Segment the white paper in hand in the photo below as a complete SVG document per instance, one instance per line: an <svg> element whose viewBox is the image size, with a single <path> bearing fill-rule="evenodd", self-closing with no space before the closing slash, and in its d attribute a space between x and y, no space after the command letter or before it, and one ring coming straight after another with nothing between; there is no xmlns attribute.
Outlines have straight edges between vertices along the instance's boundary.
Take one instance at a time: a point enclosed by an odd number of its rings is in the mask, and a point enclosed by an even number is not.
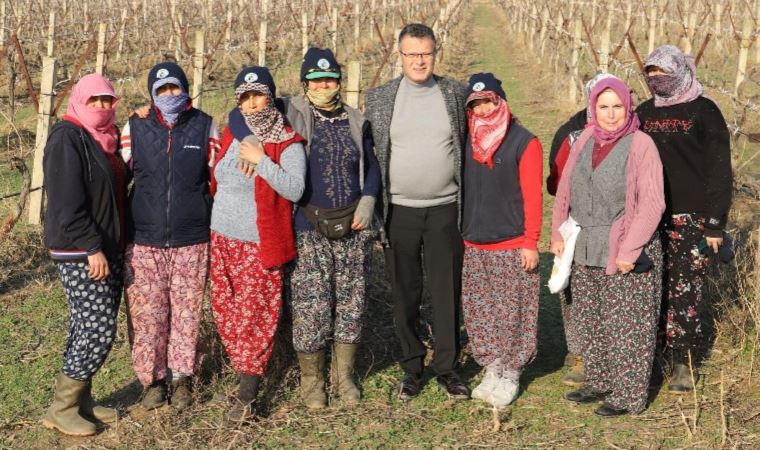
<svg viewBox="0 0 760 450"><path fill-rule="evenodd" d="M581 228L572 217L568 217L568 219L560 226L558 230L564 241L564 248L560 257L554 257L554 263L548 285L550 292L555 294L568 287L573 259L576 240Z"/></svg>

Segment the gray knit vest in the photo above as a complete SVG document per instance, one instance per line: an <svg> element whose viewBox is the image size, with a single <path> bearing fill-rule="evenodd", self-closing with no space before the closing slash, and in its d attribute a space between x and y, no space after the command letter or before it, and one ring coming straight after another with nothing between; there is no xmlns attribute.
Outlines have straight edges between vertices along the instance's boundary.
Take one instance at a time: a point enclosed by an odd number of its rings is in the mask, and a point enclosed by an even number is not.
<svg viewBox="0 0 760 450"><path fill-rule="evenodd" d="M582 226L576 242L574 257L574 262L582 265L606 268L609 254L609 235L612 223L624 213L626 189L626 171L629 152L634 134L628 134L617 142L612 150L596 168L592 169L593 137L586 142L572 175L571 194L571 216Z"/></svg>

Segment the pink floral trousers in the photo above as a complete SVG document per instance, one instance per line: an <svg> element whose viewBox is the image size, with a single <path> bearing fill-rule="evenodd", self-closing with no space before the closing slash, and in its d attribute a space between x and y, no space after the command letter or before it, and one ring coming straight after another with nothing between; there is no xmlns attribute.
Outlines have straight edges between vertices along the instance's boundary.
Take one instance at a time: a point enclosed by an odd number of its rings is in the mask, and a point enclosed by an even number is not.
<svg viewBox="0 0 760 450"><path fill-rule="evenodd" d="M209 268L209 243L203 243L175 248L159 248L132 244L128 246L125 255L125 282L133 365L138 379L144 387L167 377L167 369L191 376L195 371L197 352L197 343L202 312L202 304Z"/></svg>

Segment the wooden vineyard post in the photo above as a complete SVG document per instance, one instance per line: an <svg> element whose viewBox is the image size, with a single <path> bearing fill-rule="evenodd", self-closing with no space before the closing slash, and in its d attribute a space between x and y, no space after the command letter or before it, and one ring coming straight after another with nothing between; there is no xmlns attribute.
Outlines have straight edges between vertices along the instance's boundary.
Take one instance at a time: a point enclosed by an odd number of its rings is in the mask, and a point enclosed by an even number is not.
<svg viewBox="0 0 760 450"><path fill-rule="evenodd" d="M49 132L55 96L54 88L56 80L56 58L42 57L43 62L41 82L41 89L38 113L35 144L32 174L32 189L41 187L44 182L43 162L44 150ZM31 192L28 214L28 223L33 224L40 224L42 219L43 189L36 189Z"/></svg>
<svg viewBox="0 0 760 450"><path fill-rule="evenodd" d="M268 0L262 0L261 18L260 29L258 38L258 66L266 66L267 29Z"/></svg>
<svg viewBox="0 0 760 450"><path fill-rule="evenodd" d="M569 92L569 99L571 102L575 102L577 98L577 88L579 81L579 59L582 46L581 45L582 23L580 17L573 18L573 44L571 60L571 72Z"/></svg>
<svg viewBox="0 0 760 450"><path fill-rule="evenodd" d="M688 16L688 18L684 28L684 33L682 37L682 49L685 54L692 54L693 39L696 32L696 28L697 14L694 10L696 6L692 4L689 9L692 9L692 11Z"/></svg>
<svg viewBox="0 0 760 450"><path fill-rule="evenodd" d="M205 50L205 36L203 30L195 31L195 52L193 62L193 79L192 96L193 104L196 108L201 109L202 105L203 79L204 66L205 60L204 56Z"/></svg>
<svg viewBox="0 0 760 450"><path fill-rule="evenodd" d="M371 0L369 13L370 17L369 24L369 32L365 34L369 37L369 42L373 42L373 36L375 35L376 23L375 15L376 9L376 0Z"/></svg>
<svg viewBox="0 0 760 450"><path fill-rule="evenodd" d="M98 41L96 63L96 73L97 73L103 76L106 62L105 43L106 45L106 35L108 24L106 23L100 23L98 29Z"/></svg>
<svg viewBox="0 0 760 450"><path fill-rule="evenodd" d="M756 14L755 13L756 21L756 25L755 34L756 32L755 49L756 53L755 62L760 65L760 0L756 0L755 4Z"/></svg>
<svg viewBox="0 0 760 450"><path fill-rule="evenodd" d="M338 35L338 8L333 6L331 13L331 24L330 28L331 42L331 48L336 56L337 59L338 52L337 41Z"/></svg>
<svg viewBox="0 0 760 450"><path fill-rule="evenodd" d="M350 106L358 109L359 107L361 76L361 63L358 61L350 61L348 64L348 70L346 92L346 103Z"/></svg>
<svg viewBox="0 0 760 450"><path fill-rule="evenodd" d="M231 0L227 0L226 5L226 16L225 39L225 46L228 50L231 45L232 28L233 18L233 10L234 6Z"/></svg>
<svg viewBox="0 0 760 450"><path fill-rule="evenodd" d="M56 15L55 11L51 11L49 15L48 37L47 44L47 56L52 58L53 56L55 44L55 31Z"/></svg>
<svg viewBox="0 0 760 450"><path fill-rule="evenodd" d="M527 35L529 49L533 51L534 49L534 37L536 33L537 20L536 16L537 14L537 10L534 2L531 8L529 19L530 23L530 30L528 36Z"/></svg>
<svg viewBox="0 0 760 450"><path fill-rule="evenodd" d="M652 0L650 9L649 18L648 48L647 55L651 54L655 47L656 36L657 14L657 5L656 0Z"/></svg>
<svg viewBox="0 0 760 450"><path fill-rule="evenodd" d="M6 4L5 0L0 0L0 47L5 47L6 31L5 32L6 12Z"/></svg>
<svg viewBox="0 0 760 450"><path fill-rule="evenodd" d="M612 10L608 6L607 11L607 16L606 25L603 33L601 38L600 53L600 61L599 70L605 72L609 72L610 44L610 38L612 26L613 14Z"/></svg>
<svg viewBox="0 0 760 450"><path fill-rule="evenodd" d="M302 13L301 21L302 29L302 54L305 54L307 52L309 43L308 30L308 14L305 9Z"/></svg>
<svg viewBox="0 0 760 450"><path fill-rule="evenodd" d="M549 24L550 17L549 16L549 11L548 7L544 7L542 14L542 22L540 36L540 53L542 60L545 53L545 48Z"/></svg>
<svg viewBox="0 0 760 450"><path fill-rule="evenodd" d="M125 35L125 31L127 19L127 14L128 12L125 8L122 12L119 33L118 40L118 44L116 58L117 61L121 60L122 54Z"/></svg>
<svg viewBox="0 0 760 450"><path fill-rule="evenodd" d="M394 33L394 38L395 40L394 44L397 56L393 69L393 78L396 78L401 75L402 71L402 67L401 58L402 56L400 52L399 40L399 36L402 30L397 28Z"/></svg>
<svg viewBox="0 0 760 450"><path fill-rule="evenodd" d="M723 6L720 2L716 2L714 6L714 13L713 11L714 19L714 30L716 46L718 50L723 50L722 25L722 18Z"/></svg>
<svg viewBox="0 0 760 450"><path fill-rule="evenodd" d="M357 54L360 50L360 40L361 36L360 27L361 23L360 16L360 2L356 1L354 5L354 11L353 15L354 23L354 44L353 49Z"/></svg>
<svg viewBox="0 0 760 450"><path fill-rule="evenodd" d="M749 14L747 14L744 19L741 38L737 72L733 95L738 95L738 91L740 86L744 80L746 75L746 70L749 48L751 44L752 24L752 20Z"/></svg>

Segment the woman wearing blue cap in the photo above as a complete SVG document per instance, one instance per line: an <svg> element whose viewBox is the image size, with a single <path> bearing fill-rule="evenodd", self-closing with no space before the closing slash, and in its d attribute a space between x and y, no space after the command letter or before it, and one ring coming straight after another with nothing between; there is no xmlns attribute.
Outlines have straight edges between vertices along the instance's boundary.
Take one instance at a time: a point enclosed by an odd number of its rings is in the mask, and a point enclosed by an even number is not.
<svg viewBox="0 0 760 450"><path fill-rule="evenodd" d="M289 274L290 305L293 318L293 340L301 370L301 395L306 407L316 409L326 407L327 401L324 386L325 351L329 340L333 341L331 374L334 394L345 403L357 403L361 395L353 380L354 364L362 329L362 316L365 306L368 265L372 239L377 233L372 225L376 199L380 190L380 171L374 152L368 123L359 111L344 104L340 95L341 69L330 49L310 48L305 55L300 74L305 94L284 99L286 114L294 129L307 139L306 151L308 167L304 195L299 201L294 221L295 225L298 256Z"/></svg>
<svg viewBox="0 0 760 450"><path fill-rule="evenodd" d="M188 407L192 401L190 377L195 371L202 301L208 274L211 205L208 165L219 145L217 128L210 116L192 106L185 72L173 62L163 62L153 67L148 74L148 89L152 100L147 118L131 117L121 134L121 154L135 182L129 197L128 237L130 242L125 252L125 281L134 370L145 389L142 405L148 410L159 407L167 403L166 379L170 369L172 379L171 405L180 410Z"/></svg>
<svg viewBox="0 0 760 450"><path fill-rule="evenodd" d="M490 73L477 73L470 78L467 102L469 135L463 160L464 172L462 234L465 244L462 279L462 299L464 318L474 359L487 370L481 382L472 392L472 397L485 401L496 407L503 407L514 401L519 391L519 379L522 369L533 360L536 353L539 294L538 255L537 247L542 223L542 148L538 138L519 124L511 114L501 82Z"/></svg>
<svg viewBox="0 0 760 450"><path fill-rule="evenodd" d="M271 356L282 305L283 265L295 258L296 252L292 218L293 204L303 194L306 166L301 136L285 123L284 116L274 107L275 83L266 67L246 67L237 75L235 82L236 107L228 114L229 126L223 131L220 150L214 159L211 174L211 191L215 198L211 221L211 302L216 326L232 365L240 380L238 394L226 416L231 421L242 421L252 415L251 405L256 399L261 378Z"/></svg>

